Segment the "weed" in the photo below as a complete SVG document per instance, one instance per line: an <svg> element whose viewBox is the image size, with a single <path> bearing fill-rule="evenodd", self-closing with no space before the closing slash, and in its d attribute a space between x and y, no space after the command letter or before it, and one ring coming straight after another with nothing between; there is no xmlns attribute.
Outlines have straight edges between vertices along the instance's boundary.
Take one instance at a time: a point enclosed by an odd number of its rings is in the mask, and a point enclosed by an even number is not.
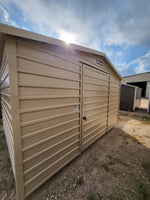
<svg viewBox="0 0 150 200"><path fill-rule="evenodd" d="M148 195L149 197L147 189L145 185L141 183L139 183L137 187L138 191L138 192L140 195L142 199L140 200L148 200Z"/></svg>
<svg viewBox="0 0 150 200"><path fill-rule="evenodd" d="M91 154L91 157L96 161L98 161L98 158L96 154Z"/></svg>
<svg viewBox="0 0 150 200"><path fill-rule="evenodd" d="M13 190L15 187L15 183L13 175L12 174L9 178L9 184L10 190Z"/></svg>
<svg viewBox="0 0 150 200"><path fill-rule="evenodd" d="M150 117L148 116L142 116L141 121L142 124L149 124L150 122Z"/></svg>
<svg viewBox="0 0 150 200"><path fill-rule="evenodd" d="M109 169L107 165L105 164L102 165L108 173Z"/></svg>
<svg viewBox="0 0 150 200"><path fill-rule="evenodd" d="M127 164L123 162L120 158L115 157L113 158L114 157L109 157L110 159L111 160L107 163L110 165L114 165L115 163L119 163L124 165L125 166L129 166Z"/></svg>
<svg viewBox="0 0 150 200"><path fill-rule="evenodd" d="M107 163L110 165L114 165L115 163L115 161L113 160L111 160Z"/></svg>
<svg viewBox="0 0 150 200"><path fill-rule="evenodd" d="M96 168L100 167L98 163L93 163L92 166Z"/></svg>
<svg viewBox="0 0 150 200"><path fill-rule="evenodd" d="M142 162L142 166L146 171L150 171L150 163L148 163Z"/></svg>
<svg viewBox="0 0 150 200"><path fill-rule="evenodd" d="M5 146L1 141L0 143L0 150L2 150L6 147Z"/></svg>
<svg viewBox="0 0 150 200"><path fill-rule="evenodd" d="M122 159L115 157L117 158L114 158L115 161L119 163L124 165L124 166L128 167L128 165L121 160Z"/></svg>
<svg viewBox="0 0 150 200"><path fill-rule="evenodd" d="M3 135L2 134L1 139L6 139L5 136L4 132ZM4 131L2 130L1 130L2 132Z"/></svg>
<svg viewBox="0 0 150 200"><path fill-rule="evenodd" d="M6 179L4 178L2 178L1 181L1 189L2 189L6 190L8 187L8 183Z"/></svg>
<svg viewBox="0 0 150 200"><path fill-rule="evenodd" d="M110 159L112 159L112 156L108 155L106 156Z"/></svg>
<svg viewBox="0 0 150 200"><path fill-rule="evenodd" d="M4 133L3 131L5 130L1 129L0 130L0 134L1 132L4 136L3 132Z"/></svg>
<svg viewBox="0 0 150 200"><path fill-rule="evenodd" d="M77 184L80 185L84 182L84 177L82 176L78 176L77 179Z"/></svg>
<svg viewBox="0 0 150 200"><path fill-rule="evenodd" d="M111 160L107 163L110 165L114 165L115 163L119 163L124 164L121 159L117 158L113 158L113 157L108 155L107 157Z"/></svg>
<svg viewBox="0 0 150 200"><path fill-rule="evenodd" d="M150 120L150 117L148 116L142 116L142 119L146 121L149 120Z"/></svg>

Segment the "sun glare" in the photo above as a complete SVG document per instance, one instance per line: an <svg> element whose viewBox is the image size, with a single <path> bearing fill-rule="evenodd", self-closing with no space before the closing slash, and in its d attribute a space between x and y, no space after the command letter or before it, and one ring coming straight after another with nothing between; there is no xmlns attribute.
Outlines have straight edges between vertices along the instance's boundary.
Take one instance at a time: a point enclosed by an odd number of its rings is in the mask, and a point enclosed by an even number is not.
<svg viewBox="0 0 150 200"><path fill-rule="evenodd" d="M69 33L64 32L60 34L60 39L64 41L65 42L67 43L65 44L74 43L75 43L75 40L74 35Z"/></svg>

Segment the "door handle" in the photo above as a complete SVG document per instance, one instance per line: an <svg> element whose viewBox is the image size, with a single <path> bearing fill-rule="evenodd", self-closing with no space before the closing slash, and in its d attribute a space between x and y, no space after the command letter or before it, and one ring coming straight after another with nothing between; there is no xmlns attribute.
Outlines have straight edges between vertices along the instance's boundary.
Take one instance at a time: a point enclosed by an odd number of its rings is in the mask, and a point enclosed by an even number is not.
<svg viewBox="0 0 150 200"><path fill-rule="evenodd" d="M83 120L87 121L86 115L85 117L84 115Z"/></svg>

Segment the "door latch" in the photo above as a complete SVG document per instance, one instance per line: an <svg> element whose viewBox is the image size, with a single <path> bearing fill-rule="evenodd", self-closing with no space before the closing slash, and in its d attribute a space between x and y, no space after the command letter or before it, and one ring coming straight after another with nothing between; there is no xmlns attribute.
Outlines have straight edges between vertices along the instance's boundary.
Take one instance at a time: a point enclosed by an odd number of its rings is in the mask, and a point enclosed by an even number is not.
<svg viewBox="0 0 150 200"><path fill-rule="evenodd" d="M83 120L87 121L86 115L85 117L84 115Z"/></svg>

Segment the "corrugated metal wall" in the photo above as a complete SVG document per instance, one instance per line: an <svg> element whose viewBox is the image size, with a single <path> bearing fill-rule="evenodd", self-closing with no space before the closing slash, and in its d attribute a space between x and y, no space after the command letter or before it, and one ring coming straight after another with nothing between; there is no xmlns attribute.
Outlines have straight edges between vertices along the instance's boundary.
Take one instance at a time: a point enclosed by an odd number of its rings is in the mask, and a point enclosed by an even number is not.
<svg viewBox="0 0 150 200"><path fill-rule="evenodd" d="M135 95L135 90L136 88L129 85L130 86L126 85L123 85L122 83L121 88L120 103L120 109L122 110L126 110L130 111L129 110L133 111L134 109L134 103L135 99L134 101Z"/></svg>
<svg viewBox="0 0 150 200"><path fill-rule="evenodd" d="M19 105L18 112L18 118L13 122L15 127L16 120L18 120L17 129L19 132L17 138L21 132L21 154L19 159L23 166L23 174L22 178L25 198L60 169L68 163L96 140L104 133L117 123L120 80L110 67L106 61L101 58L103 62L102 69L96 62L96 58L91 54L83 53L73 50L66 49L53 45L49 45L31 41L19 39L14 39L12 44L14 53L16 59L12 66L16 68L16 77L15 81L17 89L13 87L12 91L17 91L19 98L19 104L16 100L12 107L15 111L15 104ZM12 165L14 165L13 152L13 147L17 153L18 149L13 146L13 139L12 134L10 98L9 91L9 76L7 62L7 56L4 56L1 73L2 102L3 112L4 127L9 146ZM17 179L17 184L19 184L19 175L21 178L22 168ZM84 121L80 116L88 118ZM87 64L83 64L83 60ZM7 55L5 50L4 55ZM12 99L15 99L14 94Z"/></svg>
<svg viewBox="0 0 150 200"><path fill-rule="evenodd" d="M10 86L9 75L8 58L7 48L6 45L5 45L3 53L3 57L1 67L1 103L2 108L3 126L4 130L8 146L10 157L12 165L12 167L15 174L14 154L14 142L12 126L12 118L11 111L10 94Z"/></svg>
<svg viewBox="0 0 150 200"><path fill-rule="evenodd" d="M120 109L123 110L129 110L134 111L135 109L136 108L140 106L141 104L141 93L142 89L140 88L128 85L122 84L121 87L120 105Z"/></svg>
<svg viewBox="0 0 150 200"><path fill-rule="evenodd" d="M29 194L66 164L80 153L80 92L81 70L79 65L71 62L58 56L53 55L49 52L41 48L18 41L17 44L17 55L18 69L19 85L20 107L22 142L23 164L25 192L26 196Z"/></svg>

